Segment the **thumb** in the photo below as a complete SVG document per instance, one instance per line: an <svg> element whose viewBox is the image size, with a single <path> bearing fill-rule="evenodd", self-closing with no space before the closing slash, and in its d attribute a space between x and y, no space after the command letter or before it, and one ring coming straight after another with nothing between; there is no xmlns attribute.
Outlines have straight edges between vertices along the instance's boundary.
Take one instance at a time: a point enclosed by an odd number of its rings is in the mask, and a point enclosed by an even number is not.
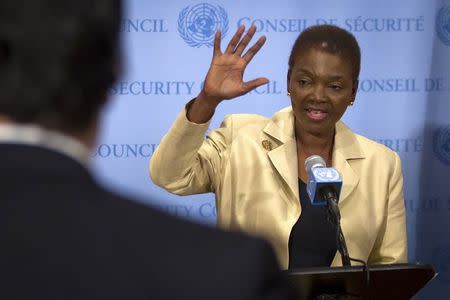
<svg viewBox="0 0 450 300"><path fill-rule="evenodd" d="M268 83L269 81L267 78L261 77L246 82L242 85L244 85L245 94L246 93L260 86Z"/></svg>

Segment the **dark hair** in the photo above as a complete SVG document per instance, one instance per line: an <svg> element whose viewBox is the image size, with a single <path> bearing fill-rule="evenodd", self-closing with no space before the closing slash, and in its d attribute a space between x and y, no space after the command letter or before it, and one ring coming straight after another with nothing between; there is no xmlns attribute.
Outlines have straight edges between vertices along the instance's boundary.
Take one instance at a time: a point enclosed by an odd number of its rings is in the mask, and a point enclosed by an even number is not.
<svg viewBox="0 0 450 300"><path fill-rule="evenodd" d="M359 76L361 59L360 48L356 39L351 33L339 27L332 25L317 25L305 29L298 37L293 45L289 59L288 78L290 77L290 73L295 63L295 57L303 53L312 49L315 49L344 57L351 63L353 70L353 79L357 80Z"/></svg>
<svg viewBox="0 0 450 300"><path fill-rule="evenodd" d="M119 27L121 15L121 0L15 0L0 2L0 113L18 123L33 123L44 127L69 133L78 133L88 128L96 118L107 97L108 91L117 79L120 67L120 54Z"/></svg>

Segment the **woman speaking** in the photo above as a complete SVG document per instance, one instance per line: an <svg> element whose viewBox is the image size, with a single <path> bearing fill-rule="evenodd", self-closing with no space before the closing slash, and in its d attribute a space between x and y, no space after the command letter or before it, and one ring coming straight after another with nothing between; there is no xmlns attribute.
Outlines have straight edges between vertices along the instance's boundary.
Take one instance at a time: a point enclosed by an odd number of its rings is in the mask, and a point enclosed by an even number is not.
<svg viewBox="0 0 450 300"><path fill-rule="evenodd" d="M360 48L352 34L336 26L321 25L311 27L302 32L295 42L289 58L287 74L287 93L291 100L291 106L275 113L272 118L255 115L231 115L225 118L221 127L204 136L216 108L222 101L240 96L269 81L265 78L258 78L247 82L243 82L243 74L246 67L265 42L264 36L245 51L256 30L252 25L246 34L244 26L240 26L223 53L220 46L221 34L216 32L212 61L202 90L196 98L187 104L161 142L150 162L150 176L156 184L175 194L184 195L215 192L218 225L224 229L245 231L266 238L273 245L282 268L292 268L342 265L336 244L336 229L327 219L327 211L323 206L312 206L305 188L308 177L304 167L305 159L314 154L322 156L328 166L336 168L342 176L343 184L339 202L342 229L350 256L373 264L406 262L407 252L405 213L403 198L403 180L399 156L386 147L354 133L340 120L346 109L354 104L360 68Z"/></svg>

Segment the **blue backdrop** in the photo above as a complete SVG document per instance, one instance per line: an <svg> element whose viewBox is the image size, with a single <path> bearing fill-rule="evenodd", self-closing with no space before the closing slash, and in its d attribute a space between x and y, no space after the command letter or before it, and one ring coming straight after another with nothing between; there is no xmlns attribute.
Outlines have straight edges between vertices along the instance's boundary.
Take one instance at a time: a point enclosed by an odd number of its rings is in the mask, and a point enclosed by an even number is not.
<svg viewBox="0 0 450 300"><path fill-rule="evenodd" d="M171 195L152 184L148 174L148 162L156 146L186 102L198 94L211 59L213 34L218 27L222 28L224 46L240 24L258 26L258 35L267 35L267 43L249 66L245 75L247 79L263 76L270 79L270 83L236 100L223 103L215 114L211 128L217 127L226 114L247 112L269 116L290 103L286 93L287 58L294 40L303 29L314 24L331 23L351 31L359 41L362 52L362 64L359 92L354 106L348 109L343 119L354 131L384 144L400 154L403 163L404 183L409 245L409 261L432 262L440 274L416 299L447 299L450 292L450 121L450 0L347 0L335 1L329 0L307 1L303 0L213 1L206 2L185 0L157 1L132 0L126 2L126 13L122 23L125 74L111 91L112 100L104 114L102 130L99 143L94 152L94 173L103 184L121 193L131 194L166 212L207 224L215 224L214 198L212 194L183 197Z"/></svg>

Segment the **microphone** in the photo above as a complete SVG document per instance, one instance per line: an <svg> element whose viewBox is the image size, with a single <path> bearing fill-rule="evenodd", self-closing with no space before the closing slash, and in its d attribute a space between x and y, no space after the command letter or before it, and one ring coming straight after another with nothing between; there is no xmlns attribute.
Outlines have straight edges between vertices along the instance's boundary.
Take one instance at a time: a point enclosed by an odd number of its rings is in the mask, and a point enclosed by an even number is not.
<svg viewBox="0 0 450 300"><path fill-rule="evenodd" d="M329 221L336 227L337 247L340 253L343 266L351 266L350 259L340 222L341 217L338 202L340 193L342 186L342 179L338 171L334 168L327 168L324 159L317 155L312 155L305 160L305 168L308 175L307 192L311 202L314 205L320 205L327 206Z"/></svg>
<svg viewBox="0 0 450 300"><path fill-rule="evenodd" d="M308 175L307 192L311 202L314 205L327 205L331 197L337 204L338 202L342 186L342 179L338 171L334 168L328 168L323 158L317 155L312 155L305 160L305 169Z"/></svg>

